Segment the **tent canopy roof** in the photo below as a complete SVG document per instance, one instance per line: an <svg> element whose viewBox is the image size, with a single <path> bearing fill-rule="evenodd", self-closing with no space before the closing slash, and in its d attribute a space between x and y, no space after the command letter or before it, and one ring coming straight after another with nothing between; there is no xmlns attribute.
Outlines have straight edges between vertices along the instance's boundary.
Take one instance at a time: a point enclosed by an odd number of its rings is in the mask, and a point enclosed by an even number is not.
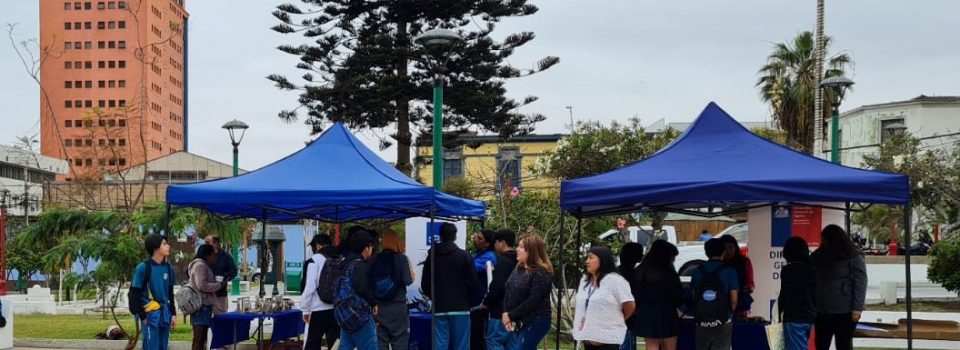
<svg viewBox="0 0 960 350"><path fill-rule="evenodd" d="M651 157L603 174L565 181L561 185L561 207L579 217L635 212L644 207L677 210L710 206L741 205L749 203L793 202L854 202L892 204L906 204L909 200L909 181L905 175L883 173L838 165L790 149L762 138L743 127L717 105L711 101L692 125L676 140Z"/></svg>
<svg viewBox="0 0 960 350"><path fill-rule="evenodd" d="M381 159L364 145L340 123L336 123L305 148L265 167L239 176L192 184L172 185L167 189L167 202L172 205L202 208L219 214L237 217L267 218L272 221L282 220L313 219L328 222L345 222L369 219L400 219L408 217L433 215L442 218L482 218L485 214L485 203L478 201L465 199L442 193L415 181Z"/></svg>

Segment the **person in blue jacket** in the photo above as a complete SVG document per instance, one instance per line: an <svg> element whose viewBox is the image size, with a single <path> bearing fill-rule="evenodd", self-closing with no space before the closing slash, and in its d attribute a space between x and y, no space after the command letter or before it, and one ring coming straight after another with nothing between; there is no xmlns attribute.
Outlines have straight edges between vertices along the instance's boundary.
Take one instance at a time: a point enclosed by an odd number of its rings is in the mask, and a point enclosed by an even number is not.
<svg viewBox="0 0 960 350"><path fill-rule="evenodd" d="M486 332L487 320L489 316L489 310L479 307L487 293L488 286L487 271L487 263L489 262L492 266L496 266L497 260L494 245L494 231L485 229L471 237L474 245L474 250L472 257L479 284L471 293L470 302L473 308L471 311L471 336L470 338L471 350L482 350L486 349Z"/></svg>
<svg viewBox="0 0 960 350"><path fill-rule="evenodd" d="M145 250L151 257L136 266L131 285L133 292L133 297L138 298L143 306L143 311L136 315L137 320L141 322L143 350L168 350L170 330L176 328L176 308L174 299L173 289L176 279L173 268L167 261L171 249L165 237L155 234L146 237L144 241ZM150 274L147 276L147 264L150 264Z"/></svg>

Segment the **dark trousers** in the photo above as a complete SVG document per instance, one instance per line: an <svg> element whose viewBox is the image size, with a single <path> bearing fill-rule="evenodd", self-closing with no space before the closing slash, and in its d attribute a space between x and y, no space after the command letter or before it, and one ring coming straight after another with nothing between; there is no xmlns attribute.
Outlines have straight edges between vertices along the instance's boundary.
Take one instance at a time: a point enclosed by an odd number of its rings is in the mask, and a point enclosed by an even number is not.
<svg viewBox="0 0 960 350"><path fill-rule="evenodd" d="M326 339L327 349L331 349L339 336L340 330L334 318L333 310L325 310L312 312L310 320L308 332L306 337L305 350L319 350L323 349L323 339Z"/></svg>
<svg viewBox="0 0 960 350"><path fill-rule="evenodd" d="M599 344L591 345L590 343L584 342L584 349L587 350L619 350L621 345L619 344Z"/></svg>
<svg viewBox="0 0 960 350"><path fill-rule="evenodd" d="M486 331L487 321L489 317L489 311L485 310L476 310L470 312L471 323L470 346L470 350L486 350Z"/></svg>
<svg viewBox="0 0 960 350"><path fill-rule="evenodd" d="M835 342L837 350L853 350L853 335L856 325L853 321L851 312L842 314L818 314L815 323L815 343L817 349L830 349L831 339L836 338Z"/></svg>

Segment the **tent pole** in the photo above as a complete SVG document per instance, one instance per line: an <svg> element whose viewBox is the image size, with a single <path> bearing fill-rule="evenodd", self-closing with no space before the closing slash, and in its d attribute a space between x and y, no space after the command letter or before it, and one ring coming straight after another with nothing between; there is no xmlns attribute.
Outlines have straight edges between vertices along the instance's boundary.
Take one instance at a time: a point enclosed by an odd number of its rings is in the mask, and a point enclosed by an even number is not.
<svg viewBox="0 0 960 350"><path fill-rule="evenodd" d="M852 237L851 226L851 203L846 201L845 206L845 232Z"/></svg>
<svg viewBox="0 0 960 350"><path fill-rule="evenodd" d="M265 259L267 250L266 240L267 222L267 213L266 208L262 210L261 224L262 228L261 232L260 251L259 253L260 267L261 272L260 277L259 296L261 300L264 298L265 294L264 284L267 271L267 263L268 259ZM258 318L258 349L263 350L263 318Z"/></svg>
<svg viewBox="0 0 960 350"><path fill-rule="evenodd" d="M906 291L905 296L906 302L907 324L907 350L913 350L912 303L912 293L911 270L911 232L912 206L908 204L904 206L904 219L903 217L905 254L904 253L905 265L905 269Z"/></svg>
<svg viewBox="0 0 960 350"><path fill-rule="evenodd" d="M431 288L431 335L430 339L431 343L431 349L437 349L436 336L437 331L436 314L436 276L435 272L436 254L436 244L439 237L439 228L434 226L435 222L434 208L432 206L429 213L430 223L427 233L427 238L431 246L428 256L431 261L429 268L431 273L430 290ZM431 229L436 230L436 236L433 236Z"/></svg>
<svg viewBox="0 0 960 350"><path fill-rule="evenodd" d="M556 350L560 350L560 337L563 303L563 299L566 293L565 276L565 263L564 259L565 255L564 251L565 249L564 241L565 233L565 222L564 212L561 208L560 216L559 231L559 265L560 275L558 279L561 282L557 294L558 299L557 301L556 332L555 336L556 336L555 346Z"/></svg>
<svg viewBox="0 0 960 350"><path fill-rule="evenodd" d="M168 204L166 204L165 214L164 227L164 234L167 238L169 241L170 237L170 224L171 218L170 220L171 212L171 206L168 202Z"/></svg>

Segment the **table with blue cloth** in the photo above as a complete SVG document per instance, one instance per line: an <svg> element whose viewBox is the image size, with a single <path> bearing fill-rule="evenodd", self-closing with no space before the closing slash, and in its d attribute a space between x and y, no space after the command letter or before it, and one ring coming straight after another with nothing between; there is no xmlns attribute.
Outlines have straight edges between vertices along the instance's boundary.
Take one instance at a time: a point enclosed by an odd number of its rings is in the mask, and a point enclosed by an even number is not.
<svg viewBox="0 0 960 350"><path fill-rule="evenodd" d="M732 340L732 346L733 350L770 350L767 340L765 327L766 323L734 321ZM677 350L695 350L695 322L691 319L681 319L679 326L679 332Z"/></svg>
<svg viewBox="0 0 960 350"><path fill-rule="evenodd" d="M266 314L256 313L235 313L237 312L219 314L214 317L211 323L212 338L211 343L211 348L218 348L242 342L250 339L250 322L259 319L273 319L273 329L270 342L277 343L283 340L296 337L304 333L304 324L302 318L302 312L298 310L288 310L283 312ZM257 341L262 342L262 338Z"/></svg>
<svg viewBox="0 0 960 350"><path fill-rule="evenodd" d="M410 321L410 326L409 349L424 350L431 350L432 346L430 333L432 326L431 322L432 318L430 313L425 313L411 312L409 317Z"/></svg>

